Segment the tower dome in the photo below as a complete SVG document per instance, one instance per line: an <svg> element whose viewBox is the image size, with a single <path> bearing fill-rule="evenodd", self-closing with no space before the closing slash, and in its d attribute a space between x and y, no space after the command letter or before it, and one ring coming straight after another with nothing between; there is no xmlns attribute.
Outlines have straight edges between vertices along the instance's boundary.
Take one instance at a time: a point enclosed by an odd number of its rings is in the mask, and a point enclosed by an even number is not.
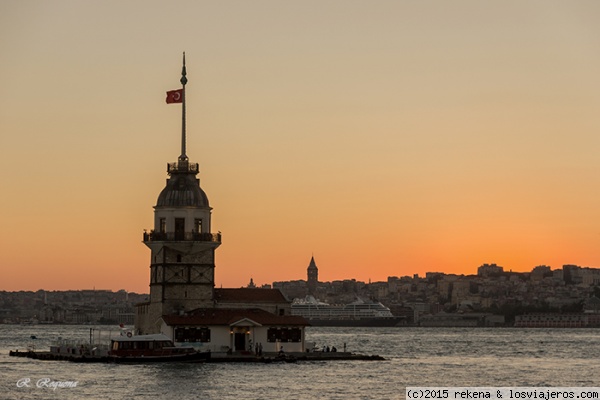
<svg viewBox="0 0 600 400"><path fill-rule="evenodd" d="M156 207L209 207L209 202L206 193L201 189L198 179L194 177L198 170L198 164L192 164L184 171L180 171L180 166L173 168L169 164L169 169L170 177L167 181L166 186L159 195L157 200Z"/></svg>

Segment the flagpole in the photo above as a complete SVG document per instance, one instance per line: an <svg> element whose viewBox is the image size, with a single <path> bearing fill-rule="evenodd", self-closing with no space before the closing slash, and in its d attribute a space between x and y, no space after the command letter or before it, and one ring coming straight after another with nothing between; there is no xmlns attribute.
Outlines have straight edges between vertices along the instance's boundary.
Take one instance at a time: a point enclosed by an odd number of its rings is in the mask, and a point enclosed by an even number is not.
<svg viewBox="0 0 600 400"><path fill-rule="evenodd" d="M183 94L182 103L182 135L181 150L180 161L187 161L188 159L186 152L186 109L185 90L185 86L187 82L186 74L185 57L185 52L183 52L183 59L182 76L180 80L183 87L182 96Z"/></svg>

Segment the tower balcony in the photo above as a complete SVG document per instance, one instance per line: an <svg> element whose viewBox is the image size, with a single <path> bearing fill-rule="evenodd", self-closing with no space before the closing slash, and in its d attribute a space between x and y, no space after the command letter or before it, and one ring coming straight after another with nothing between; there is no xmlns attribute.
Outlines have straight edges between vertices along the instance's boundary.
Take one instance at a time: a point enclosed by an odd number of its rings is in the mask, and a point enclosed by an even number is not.
<svg viewBox="0 0 600 400"><path fill-rule="evenodd" d="M199 163L190 163L186 160L181 160L174 163L167 163L167 170L168 174L177 173L188 173L199 174Z"/></svg>
<svg viewBox="0 0 600 400"><path fill-rule="evenodd" d="M159 232L152 231L143 233L143 242L173 241L202 242L221 243L221 233L186 232Z"/></svg>

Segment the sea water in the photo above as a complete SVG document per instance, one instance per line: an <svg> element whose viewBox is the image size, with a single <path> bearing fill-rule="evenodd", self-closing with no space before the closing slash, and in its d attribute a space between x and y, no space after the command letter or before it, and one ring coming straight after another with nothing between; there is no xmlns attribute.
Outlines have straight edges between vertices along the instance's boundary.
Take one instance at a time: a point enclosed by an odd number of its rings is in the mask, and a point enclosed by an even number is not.
<svg viewBox="0 0 600 400"><path fill-rule="evenodd" d="M442 328L341 328L307 327L306 340L321 346L334 346L341 351L345 343L348 351L385 356L386 361L324 361L268 364L254 363L179 364L175 363L127 365L44 361L8 356L9 351L35 345L37 349L48 350L51 343L59 337L84 341L89 340L89 326L47 325L0 325L0 399L220 399L404 399L405 386L564 386L600 386L600 329Z"/></svg>

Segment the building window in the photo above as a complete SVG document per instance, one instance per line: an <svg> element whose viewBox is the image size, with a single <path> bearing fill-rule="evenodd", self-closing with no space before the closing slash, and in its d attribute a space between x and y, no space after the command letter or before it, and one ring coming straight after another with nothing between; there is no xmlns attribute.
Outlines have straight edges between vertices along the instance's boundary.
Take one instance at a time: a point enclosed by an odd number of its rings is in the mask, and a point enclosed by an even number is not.
<svg viewBox="0 0 600 400"><path fill-rule="evenodd" d="M210 329L207 327L184 327L175 329L175 342L210 342Z"/></svg>
<svg viewBox="0 0 600 400"><path fill-rule="evenodd" d="M302 336L302 332L300 328L291 328L293 329L289 329L289 337L291 342L301 342Z"/></svg>
<svg viewBox="0 0 600 400"><path fill-rule="evenodd" d="M182 260L182 256L181 254L177 254L177 262L181 262Z"/></svg>
<svg viewBox="0 0 600 400"><path fill-rule="evenodd" d="M194 230L194 231L198 233L202 233L202 219L195 219Z"/></svg>
<svg viewBox="0 0 600 400"><path fill-rule="evenodd" d="M300 328L275 328L273 327L268 329L267 334L267 342L301 342L301 338L302 336Z"/></svg>
<svg viewBox="0 0 600 400"><path fill-rule="evenodd" d="M161 233L165 233L166 231L166 219L164 218L160 218L159 223L159 232Z"/></svg>

